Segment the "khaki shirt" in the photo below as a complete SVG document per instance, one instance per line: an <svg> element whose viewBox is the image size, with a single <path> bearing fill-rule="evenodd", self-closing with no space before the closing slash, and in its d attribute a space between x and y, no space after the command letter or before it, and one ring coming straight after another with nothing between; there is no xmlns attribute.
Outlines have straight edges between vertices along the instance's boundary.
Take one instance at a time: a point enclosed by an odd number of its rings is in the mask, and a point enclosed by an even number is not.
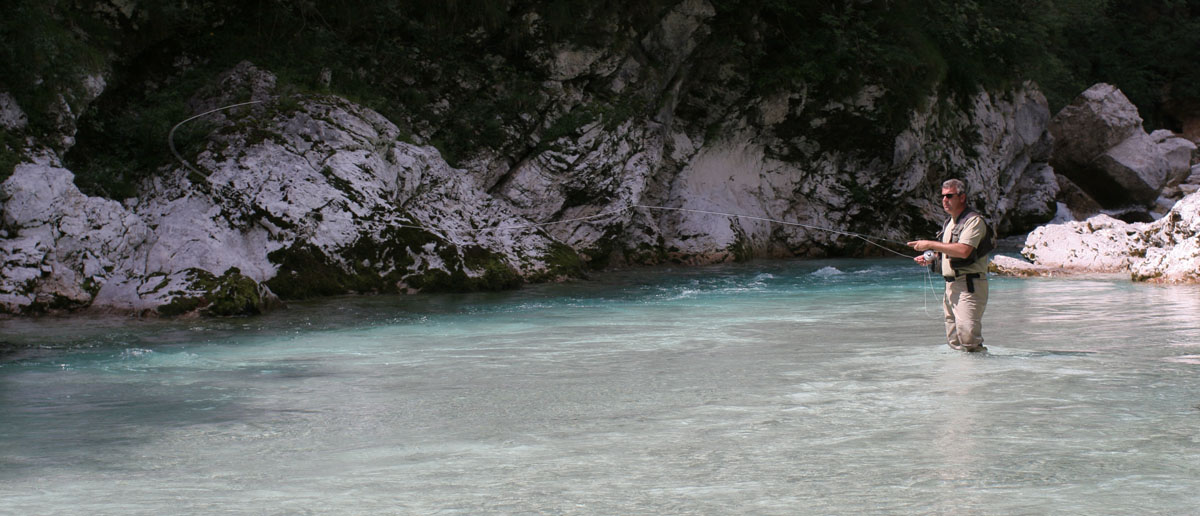
<svg viewBox="0 0 1200 516"><path fill-rule="evenodd" d="M956 220L951 219L945 226L942 238L942 243L961 243L969 245L976 250L983 239L985 232L984 219L979 216L972 216L957 222L964 225L957 242L951 242L952 235L956 226ZM950 257L942 253L942 270L945 276L975 273L986 274L988 270L988 261L987 256L981 256L974 262L967 266L957 270L953 270L950 265Z"/></svg>

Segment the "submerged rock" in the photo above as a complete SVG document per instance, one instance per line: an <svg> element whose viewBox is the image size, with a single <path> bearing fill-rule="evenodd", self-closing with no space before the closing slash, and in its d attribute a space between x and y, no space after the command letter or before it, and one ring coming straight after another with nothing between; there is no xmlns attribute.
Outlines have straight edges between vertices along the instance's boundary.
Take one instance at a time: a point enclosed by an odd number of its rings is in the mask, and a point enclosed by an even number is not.
<svg viewBox="0 0 1200 516"><path fill-rule="evenodd" d="M1005 276L1026 277L1050 277L1071 275L1076 273L1066 269L1033 263L1018 258L1002 255L995 255L989 260L989 272Z"/></svg>

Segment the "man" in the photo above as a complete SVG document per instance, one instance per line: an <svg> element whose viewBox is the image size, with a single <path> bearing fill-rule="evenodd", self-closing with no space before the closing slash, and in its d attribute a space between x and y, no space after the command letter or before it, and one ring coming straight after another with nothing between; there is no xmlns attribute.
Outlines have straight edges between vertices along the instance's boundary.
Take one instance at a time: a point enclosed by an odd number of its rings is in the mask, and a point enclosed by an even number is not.
<svg viewBox="0 0 1200 516"><path fill-rule="evenodd" d="M950 348L970 352L985 352L981 330L981 322L988 298L988 252L991 246L985 246L982 252L977 252L988 236L987 223L982 216L967 206L965 183L956 179L952 179L943 183L941 191L941 205L950 217L943 226L941 241L925 240L912 241L907 244L917 251L931 250L940 254L934 259L946 281L945 296L943 302L947 340ZM917 256L914 261L923 266L934 265L923 256Z"/></svg>

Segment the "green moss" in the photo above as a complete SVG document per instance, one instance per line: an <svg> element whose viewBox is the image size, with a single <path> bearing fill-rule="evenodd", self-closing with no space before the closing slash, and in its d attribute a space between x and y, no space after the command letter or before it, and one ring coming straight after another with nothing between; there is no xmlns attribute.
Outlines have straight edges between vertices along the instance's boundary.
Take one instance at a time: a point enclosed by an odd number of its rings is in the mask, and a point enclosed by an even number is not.
<svg viewBox="0 0 1200 516"><path fill-rule="evenodd" d="M431 269L418 274L408 276L405 280L409 285L424 292L470 292L470 278L460 269L454 269L449 272L439 269Z"/></svg>
<svg viewBox="0 0 1200 516"><path fill-rule="evenodd" d="M300 299L341 294L345 293L348 274L317 248L308 244L298 243L291 247L278 250L268 254L268 259L279 266L277 275L266 281L266 285L282 299Z"/></svg>
<svg viewBox="0 0 1200 516"><path fill-rule="evenodd" d="M463 265L470 270L483 272L479 277L469 278L467 287L471 290L479 290L490 291L511 289L519 287L523 282L521 275L509 265L500 255L480 246L474 245L463 248Z"/></svg>
<svg viewBox="0 0 1200 516"><path fill-rule="evenodd" d="M419 289L426 283L441 285L454 283L444 278L413 278L405 276L414 261L411 255L430 243L441 243L440 238L427 231L409 227L392 227L385 230L377 237L364 233L351 245L340 251L346 264L327 255L316 247L302 243L270 253L267 258L279 266L278 274L265 283L282 299L300 299L349 293L386 293L397 292L402 282ZM460 262L454 247L443 245L440 252L448 264ZM446 286L446 290L463 290Z"/></svg>
<svg viewBox="0 0 1200 516"><path fill-rule="evenodd" d="M404 281L411 286L425 292L468 292L506 290L519 287L524 281L520 274L507 264L501 256L480 246L468 246L462 250L461 261L454 247L443 248L439 253L449 271L438 269L432 269L405 277ZM476 273L471 275L468 271Z"/></svg>
<svg viewBox="0 0 1200 516"><path fill-rule="evenodd" d="M483 267L484 274L475 280L474 290L478 290L493 291L514 289L522 285L524 281L521 275L505 262L497 257L487 262Z"/></svg>
<svg viewBox="0 0 1200 516"><path fill-rule="evenodd" d="M85 279L81 286L82 289L94 298L102 286L102 282L97 280L96 276L92 276Z"/></svg>
<svg viewBox="0 0 1200 516"><path fill-rule="evenodd" d="M81 308L85 305L66 297L57 294L53 294L49 301L35 301L28 306L25 311L30 314L44 314L59 311L66 311Z"/></svg>
<svg viewBox="0 0 1200 516"><path fill-rule="evenodd" d="M204 303L203 297L192 297L178 296L168 303L157 307L156 310L161 316L173 317L194 312Z"/></svg>
<svg viewBox="0 0 1200 516"><path fill-rule="evenodd" d="M734 241L725 249L732 255L735 262L745 262L753 259L753 250L751 245L744 232L735 228L735 232L736 236Z"/></svg>
<svg viewBox="0 0 1200 516"><path fill-rule="evenodd" d="M199 295L178 295L170 302L158 307L156 312L165 316L176 316L200 311L207 315L218 316L231 316L261 314L270 309L268 301L260 295L258 283L242 274L238 268L231 267L218 277L207 271L200 269L189 269L187 273L192 291L199 291Z"/></svg>
<svg viewBox="0 0 1200 516"><path fill-rule="evenodd" d="M325 166L320 171L321 175L335 188L345 194L347 198L356 202L361 202L361 197L359 192L355 190L350 182L338 176L331 167Z"/></svg>
<svg viewBox="0 0 1200 516"><path fill-rule="evenodd" d="M19 133L15 131L7 130L0 130L0 184L9 178L14 170L16 165L25 160L24 146L24 142Z"/></svg>
<svg viewBox="0 0 1200 516"><path fill-rule="evenodd" d="M258 314L267 311L260 293L257 282L241 274L240 270L236 268L230 268L220 277L214 279L212 283L205 285L211 303L206 310L213 315L224 316Z"/></svg>
<svg viewBox="0 0 1200 516"><path fill-rule="evenodd" d="M644 242L639 244L633 248L624 250L626 258L629 262L647 265L654 265L664 263L669 259L665 243L660 235L655 246Z"/></svg>
<svg viewBox="0 0 1200 516"><path fill-rule="evenodd" d="M543 259L547 264L547 273L551 278L566 277L581 277L585 275L585 263L576 251L565 244L558 242L552 242L547 249Z"/></svg>
<svg viewBox="0 0 1200 516"><path fill-rule="evenodd" d="M170 284L170 280L168 276L164 273L153 273L147 277L147 282L151 279L156 277L160 277L161 279L157 285L148 293L155 294L159 292Z"/></svg>

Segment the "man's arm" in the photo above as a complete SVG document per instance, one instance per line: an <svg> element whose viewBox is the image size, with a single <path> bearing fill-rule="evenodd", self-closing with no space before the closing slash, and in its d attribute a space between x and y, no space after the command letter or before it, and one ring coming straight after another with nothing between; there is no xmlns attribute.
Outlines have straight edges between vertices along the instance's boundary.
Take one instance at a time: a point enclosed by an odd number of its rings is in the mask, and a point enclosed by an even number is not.
<svg viewBox="0 0 1200 516"><path fill-rule="evenodd" d="M918 251L932 250L946 255L953 258L966 258L974 251L975 247L962 243L946 243L930 240L920 240L908 242L907 245Z"/></svg>
<svg viewBox="0 0 1200 516"><path fill-rule="evenodd" d="M973 242L977 244L981 241L984 233L982 225L984 220L980 217L971 217L963 222L964 226L958 242L945 243L933 240L922 240L907 242L909 246L918 251L932 250L953 258L966 258L978 247L964 242Z"/></svg>

